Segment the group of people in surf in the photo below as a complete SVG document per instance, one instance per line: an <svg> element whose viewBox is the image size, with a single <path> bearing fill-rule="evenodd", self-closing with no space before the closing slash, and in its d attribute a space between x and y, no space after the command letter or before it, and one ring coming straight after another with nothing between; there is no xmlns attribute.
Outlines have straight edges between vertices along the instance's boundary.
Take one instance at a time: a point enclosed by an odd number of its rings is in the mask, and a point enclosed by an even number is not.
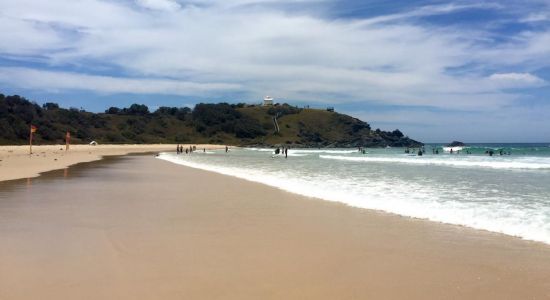
<svg viewBox="0 0 550 300"><path fill-rule="evenodd" d="M419 157L426 153L424 147L420 147L417 153L414 148L410 149L411 148L406 148L405 151L406 154L413 153L414 155L415 151ZM452 155L454 154L458 155L461 154L461 150L455 150L451 148L448 152ZM496 151L496 150L491 149L485 151L485 154L491 156L495 155ZM507 152L501 149L497 151L499 155L511 155L510 151ZM439 154L439 148L434 147L433 149L432 147L432 154ZM468 155L473 153L469 150L467 149L462 151L464 153Z"/></svg>
<svg viewBox="0 0 550 300"><path fill-rule="evenodd" d="M194 146L189 145L189 147L185 147L182 145L178 144L176 149L176 153L179 154L186 152L184 153L186 154L190 154L196 151L197 149L197 147L193 145ZM225 152L228 153L229 151L229 147L227 146L225 146ZM206 152L206 148L203 148L202 151L204 153Z"/></svg>
<svg viewBox="0 0 550 300"><path fill-rule="evenodd" d="M500 148L499 153L500 156L505 155L511 155L511 151L505 152L505 151L501 149ZM486 150L485 153L486 154L490 155L488 156L493 156L495 153L492 149L490 150Z"/></svg>
<svg viewBox="0 0 550 300"><path fill-rule="evenodd" d="M277 147L274 152L276 154L274 155L279 155L279 154L283 155L284 154L286 159L288 156L288 151L290 147L286 146L288 147L282 146L284 147Z"/></svg>
<svg viewBox="0 0 550 300"><path fill-rule="evenodd" d="M421 147L417 150L419 151L415 151L415 148L409 149L408 146L405 150L406 155L407 154L411 154L412 152L413 156L415 152L419 157L420 156L422 156L426 152L424 147ZM435 152L434 154L436 154Z"/></svg>
<svg viewBox="0 0 550 300"><path fill-rule="evenodd" d="M177 155L185 152L185 154L191 154L191 153L196 151L197 150L196 146L193 146L189 145L189 147L185 147L185 149L183 145L179 145L178 143L176 151ZM203 148L203 152L206 152L206 150L207 149Z"/></svg>

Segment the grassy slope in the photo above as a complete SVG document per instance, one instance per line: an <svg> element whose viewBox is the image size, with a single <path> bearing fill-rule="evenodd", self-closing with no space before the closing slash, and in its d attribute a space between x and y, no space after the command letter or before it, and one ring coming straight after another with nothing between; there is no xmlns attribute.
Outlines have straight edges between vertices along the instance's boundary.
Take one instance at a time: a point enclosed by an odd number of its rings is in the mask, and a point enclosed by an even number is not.
<svg viewBox="0 0 550 300"><path fill-rule="evenodd" d="M267 114L267 108L256 106L252 107L240 108L239 111L260 121L262 125L269 133L263 140L258 140L259 143L272 144L303 144L317 138L321 141L328 141L337 142L350 141L356 139L360 136L367 137L371 137L371 131L366 129L360 129L356 131L352 130L353 125L360 126L360 121L349 116L324 110L314 109L304 109L296 114L285 115L278 118L280 131L277 135L272 121L272 116Z"/></svg>

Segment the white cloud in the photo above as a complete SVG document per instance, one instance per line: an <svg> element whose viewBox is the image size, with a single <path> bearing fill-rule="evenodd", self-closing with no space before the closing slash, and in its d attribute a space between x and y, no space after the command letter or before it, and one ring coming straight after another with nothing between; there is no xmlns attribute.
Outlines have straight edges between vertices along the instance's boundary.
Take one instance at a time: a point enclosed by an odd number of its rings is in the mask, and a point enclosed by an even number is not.
<svg viewBox="0 0 550 300"><path fill-rule="evenodd" d="M532 13L525 17L526 18L521 19L521 21L527 23L542 22L549 21L550 19L550 14L545 12L541 13Z"/></svg>
<svg viewBox="0 0 550 300"><path fill-rule="evenodd" d="M213 83L203 83L177 80L159 79L124 78L108 76L89 75L67 72L42 71L28 68L10 67L0 67L0 82L7 83L13 86L24 88L38 89L55 92L59 90L80 90L104 93L171 94L174 95L206 95L210 93L224 91L233 91L242 87L235 84Z"/></svg>
<svg viewBox="0 0 550 300"><path fill-rule="evenodd" d="M142 7L154 10L171 11L175 11L181 8L181 7L176 1L172 0L136 0L136 3Z"/></svg>
<svg viewBox="0 0 550 300"><path fill-rule="evenodd" d="M538 77L528 73L496 73L489 76L490 80L500 85L501 88L520 88L537 86L541 86L547 84L544 80Z"/></svg>
<svg viewBox="0 0 550 300"><path fill-rule="evenodd" d="M454 12L472 9L498 9L502 7L495 3L485 3L481 2L479 3L475 3L461 4L451 3L436 5L430 5L418 8L407 12L387 15L370 18L363 21L361 23L366 25L370 25L380 23L406 20L412 18L416 18L428 16L441 15L452 13Z"/></svg>
<svg viewBox="0 0 550 300"><path fill-rule="evenodd" d="M4 68L0 69L0 81L5 84L41 89L82 89L107 93L127 92L172 94L176 95L206 93L210 87L213 93L229 90L247 93L249 99L256 99L267 93L279 98L332 102L366 101L392 105L425 106L460 109L489 109L512 104L522 95L506 92L509 87L535 87L546 82L527 73L521 78L499 78L503 74L522 74L534 66L550 66L550 32L526 32L518 35L514 41L499 45L479 43L486 38L484 32L467 32L454 28L438 28L409 21L419 16L438 15L465 9L499 8L488 4L449 4L423 7L411 12L363 20L351 19L328 20L308 13L290 14L272 9L262 9L262 4L274 2L266 0L203 1L135 0L139 7L129 0L120 2L95 0L61 1L21 0L15 1L1 0L0 25L10 26L8 30L0 30L0 54L7 56L34 56L56 67L71 66L83 73ZM94 67L94 62L113 67L131 78L87 75ZM477 65L476 71L453 74L448 70ZM497 71L494 76L486 77L483 68ZM240 9L244 5L258 4L254 10ZM506 73L516 68L518 73Z"/></svg>

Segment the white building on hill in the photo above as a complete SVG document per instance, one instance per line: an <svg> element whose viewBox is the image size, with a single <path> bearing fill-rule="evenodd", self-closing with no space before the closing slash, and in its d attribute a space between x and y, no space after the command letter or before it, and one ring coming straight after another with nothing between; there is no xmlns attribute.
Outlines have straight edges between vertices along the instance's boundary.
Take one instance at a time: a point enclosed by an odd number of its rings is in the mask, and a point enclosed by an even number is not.
<svg viewBox="0 0 550 300"><path fill-rule="evenodd" d="M264 97L263 106L271 106L275 103L272 101L274 101L273 97L267 96Z"/></svg>

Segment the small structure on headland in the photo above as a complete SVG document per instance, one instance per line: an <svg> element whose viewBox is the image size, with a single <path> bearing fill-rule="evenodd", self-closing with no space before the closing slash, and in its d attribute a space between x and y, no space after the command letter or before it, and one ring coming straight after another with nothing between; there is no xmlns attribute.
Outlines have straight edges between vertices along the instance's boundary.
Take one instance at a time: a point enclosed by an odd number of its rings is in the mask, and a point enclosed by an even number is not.
<svg viewBox="0 0 550 300"><path fill-rule="evenodd" d="M264 97L263 106L273 106L274 102L274 101L273 97L269 96L266 96Z"/></svg>

